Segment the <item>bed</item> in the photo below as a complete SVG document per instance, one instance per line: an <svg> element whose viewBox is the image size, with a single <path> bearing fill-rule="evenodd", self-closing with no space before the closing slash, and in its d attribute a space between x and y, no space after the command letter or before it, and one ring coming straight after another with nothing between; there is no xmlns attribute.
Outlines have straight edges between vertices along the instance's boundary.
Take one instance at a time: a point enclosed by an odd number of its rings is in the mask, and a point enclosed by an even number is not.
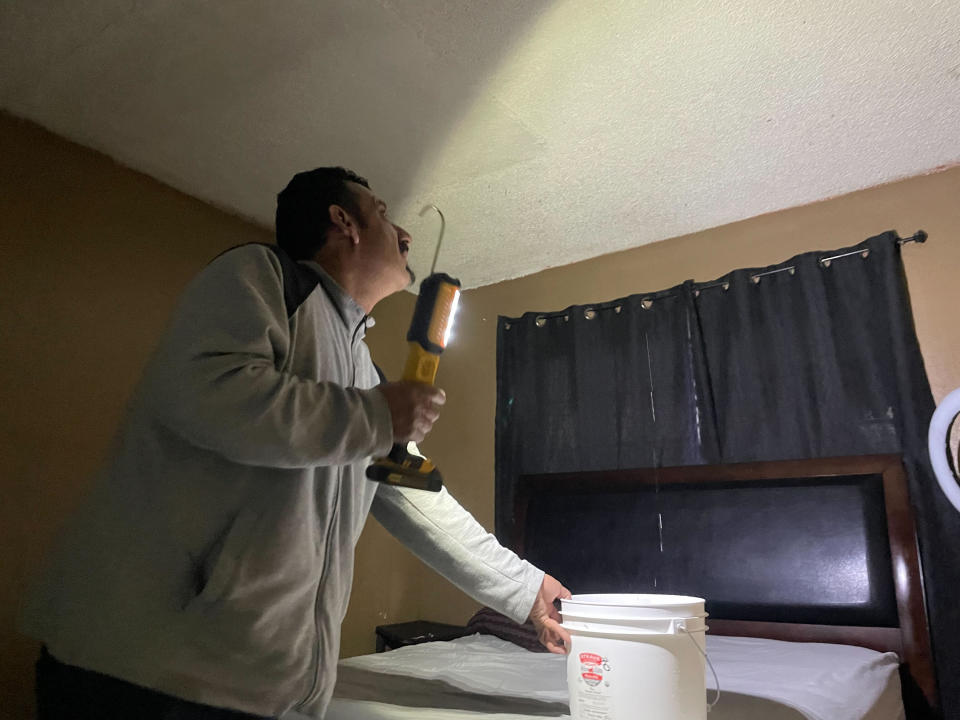
<svg viewBox="0 0 960 720"><path fill-rule="evenodd" d="M723 691L710 720L889 720L937 717L937 699L914 526L903 466L899 456L885 455L812 460L524 476L519 481L515 505L514 550L561 579L573 592L653 592L705 596L710 617L707 649ZM533 653L490 635L474 635L447 642L429 643L342 661L329 720L459 720L486 718L522 720L569 717L563 656ZM707 700L714 697L715 680L707 671Z"/></svg>

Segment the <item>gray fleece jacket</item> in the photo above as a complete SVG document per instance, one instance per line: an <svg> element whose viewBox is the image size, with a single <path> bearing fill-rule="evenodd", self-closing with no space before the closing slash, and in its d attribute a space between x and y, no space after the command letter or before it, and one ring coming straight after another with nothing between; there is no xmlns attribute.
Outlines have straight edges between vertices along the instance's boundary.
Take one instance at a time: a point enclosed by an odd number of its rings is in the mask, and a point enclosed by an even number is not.
<svg viewBox="0 0 960 720"><path fill-rule="evenodd" d="M473 597L521 622L528 616L544 573L502 547L445 490L437 494L378 485L364 478L371 457L386 454L392 443L392 422L364 338L368 320L363 310L315 263L282 264L272 248L250 244L220 255L189 285L136 392L111 457L87 501L66 528L49 563L26 603L22 627L63 661L196 702L276 717L290 710L322 718L334 686L341 625L350 593L355 547L369 511L419 557ZM284 294L294 281L307 291L289 316Z"/></svg>

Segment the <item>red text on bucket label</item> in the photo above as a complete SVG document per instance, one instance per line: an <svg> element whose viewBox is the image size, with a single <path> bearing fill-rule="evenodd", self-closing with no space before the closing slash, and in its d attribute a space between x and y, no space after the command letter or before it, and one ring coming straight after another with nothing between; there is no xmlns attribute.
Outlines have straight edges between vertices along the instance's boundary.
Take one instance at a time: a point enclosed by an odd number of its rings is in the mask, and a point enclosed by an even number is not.
<svg viewBox="0 0 960 720"><path fill-rule="evenodd" d="M591 672L585 672L581 674L583 678L586 683L591 686L595 686L599 684L602 680L603 676L599 674Z"/></svg>

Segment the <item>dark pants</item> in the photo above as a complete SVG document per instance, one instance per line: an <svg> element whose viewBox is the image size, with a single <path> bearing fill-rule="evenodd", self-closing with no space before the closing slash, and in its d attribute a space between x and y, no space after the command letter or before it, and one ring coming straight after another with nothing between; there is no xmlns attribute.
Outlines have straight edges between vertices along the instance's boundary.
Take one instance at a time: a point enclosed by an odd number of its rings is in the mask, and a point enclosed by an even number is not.
<svg viewBox="0 0 960 720"><path fill-rule="evenodd" d="M44 647L36 666L38 720L270 720L259 716L198 704L161 693L105 675L62 663L50 655Z"/></svg>

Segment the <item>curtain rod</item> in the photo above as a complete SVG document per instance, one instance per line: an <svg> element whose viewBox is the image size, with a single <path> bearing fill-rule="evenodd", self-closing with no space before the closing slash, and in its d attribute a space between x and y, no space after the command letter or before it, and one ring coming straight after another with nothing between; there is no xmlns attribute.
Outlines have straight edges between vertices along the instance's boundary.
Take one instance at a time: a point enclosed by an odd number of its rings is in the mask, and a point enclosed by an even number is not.
<svg viewBox="0 0 960 720"><path fill-rule="evenodd" d="M840 259L856 255L860 255L865 258L869 255L869 249L862 249L820 258L817 262L824 267L829 267L834 260ZM757 273L750 276L751 281L755 284L759 283L761 277L787 272L792 275L796 273L794 265L773 270ZM925 243L929 235L923 230L919 230L912 235L906 238L901 238L897 236L896 241L897 245L901 246L909 242ZM701 288L704 289L723 285L726 290L730 283L715 283Z"/></svg>
<svg viewBox="0 0 960 720"><path fill-rule="evenodd" d="M855 255L862 255L865 259L869 254L869 250L857 250L828 257L819 258L819 263L825 267L829 267L833 260L839 259ZM897 237L896 242L898 246L912 242L925 243L928 237L927 233L922 230L918 230L914 235L904 238ZM764 275L780 272L782 270L775 270L751 276L753 280L756 284L758 278ZM793 267L782 269L789 270L793 275Z"/></svg>
<svg viewBox="0 0 960 720"><path fill-rule="evenodd" d="M898 238L896 242L900 245L912 242L925 243L928 238L928 233L921 229L912 235L906 238Z"/></svg>
<svg viewBox="0 0 960 720"><path fill-rule="evenodd" d="M896 237L896 242L898 246L913 242L920 244L925 243L928 238L928 233L921 229L907 238ZM755 284L759 283L761 277L787 272L793 275L796 271L794 265L755 274L750 276L751 281ZM728 280L704 284L694 284L693 295L698 298L700 291L720 287L725 290L729 289L730 284ZM833 260L855 255L867 256L869 250L863 249L837 255L820 258L819 263L828 268ZM542 313L536 317L537 326L541 327L547 318L563 316L569 320L568 310L550 313ZM609 302L587 307L587 312L594 313L597 307L606 305L615 306L615 310L619 313L622 303ZM643 298L642 305L644 309L649 309L654 299L648 296ZM511 324L507 323L505 329L509 329Z"/></svg>
<svg viewBox="0 0 960 720"><path fill-rule="evenodd" d="M753 274L749 279L755 284L759 283L762 277L787 272L792 275L797 271L793 265L785 267ZM832 261L838 259L860 254L865 257L869 254L869 250L863 249L826 257L820 258L818 263L825 267L829 267ZM896 242L898 246L913 242L922 244L928 240L928 233L922 229L917 231L912 235L906 238L896 237ZM728 280L695 286L694 295L699 296L700 291L720 287L727 291L730 284Z"/></svg>

